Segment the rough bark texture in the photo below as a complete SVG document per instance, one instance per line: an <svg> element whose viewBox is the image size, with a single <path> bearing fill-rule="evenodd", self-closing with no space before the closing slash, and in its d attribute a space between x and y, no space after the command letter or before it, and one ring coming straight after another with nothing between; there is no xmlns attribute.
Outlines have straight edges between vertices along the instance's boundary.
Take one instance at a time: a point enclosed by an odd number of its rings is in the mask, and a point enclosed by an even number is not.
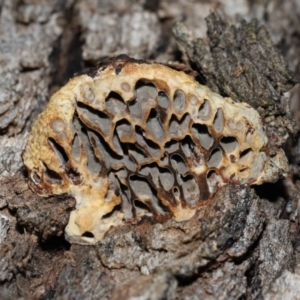
<svg viewBox="0 0 300 300"><path fill-rule="evenodd" d="M120 0L116 1L76 0L58 1L0 0L0 243L0 299L232 299L299 299L300 257L299 229L300 197L299 163L300 141L296 125L300 121L299 85L293 87L300 75L300 8L299 1L260 0L252 1L176 1ZM199 80L224 96L230 96L237 101L248 102L260 112L275 152L278 147L285 147L291 166L290 175L287 179L253 188L246 186L226 186L204 205L191 220L179 223L170 220L163 223L154 223L145 217L139 224L111 228L103 241L95 246L70 245L64 241L63 230L75 205L74 199L64 197L40 198L29 189L21 157L32 122L45 105L50 95L76 73L80 73L108 56L122 53L165 63L184 63L199 72ZM217 9L218 13L209 14L211 9Z"/></svg>

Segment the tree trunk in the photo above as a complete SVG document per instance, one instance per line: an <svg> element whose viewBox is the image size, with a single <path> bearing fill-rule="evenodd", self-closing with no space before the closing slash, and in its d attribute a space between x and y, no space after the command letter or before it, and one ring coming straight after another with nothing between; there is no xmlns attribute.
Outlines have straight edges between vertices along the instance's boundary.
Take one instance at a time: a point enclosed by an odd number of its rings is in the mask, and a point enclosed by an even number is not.
<svg viewBox="0 0 300 300"><path fill-rule="evenodd" d="M282 1L277 0L263 1L174 1L126 0L120 1L72 0L58 1L0 0L0 245L0 299L136 299L243 299L300 299L299 203L299 138L297 127L300 122L299 85L295 85L300 72L300 37L300 6L298 0ZM138 58L176 64L178 68L190 68L197 72L197 80L216 92L237 102L247 102L259 112L268 138L271 152L275 153L284 149L291 166L287 178L280 178L282 174L278 173L278 181L253 187L228 184L224 186L188 221L176 222L170 219L160 223L145 218L139 223L112 227L101 242L92 247L66 243L63 231L68 222L70 213L75 207L75 200L67 196L41 198L28 188L26 171L21 156L34 120L45 107L50 96L76 74L82 74L105 58L123 53Z"/></svg>

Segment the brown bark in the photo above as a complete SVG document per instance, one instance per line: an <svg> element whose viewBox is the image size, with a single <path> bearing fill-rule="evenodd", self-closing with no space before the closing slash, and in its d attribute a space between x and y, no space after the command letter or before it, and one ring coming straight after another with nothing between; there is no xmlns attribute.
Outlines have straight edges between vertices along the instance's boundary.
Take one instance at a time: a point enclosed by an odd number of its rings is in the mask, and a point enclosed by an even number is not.
<svg viewBox="0 0 300 300"><path fill-rule="evenodd" d="M56 1L0 0L0 247L0 299L134 299L227 299L300 299L299 280L300 273L299 228L299 135L292 116L299 122L299 86L293 87L300 72L299 53L300 7L297 0L283 1L241 1L236 6L234 1L157 1L139 0L135 1L77 0ZM63 230L75 205L74 199L66 197L40 198L29 189L21 157L32 122L45 106L50 95L76 73L81 73L105 57L122 53L145 59L155 60L165 63L174 62L189 65L200 74L198 80L224 96L229 96L238 101L248 102L261 113L273 151L284 146L291 165L290 176L273 184L269 183L256 187L227 185L203 206L190 221L178 223L171 220L159 224L145 218L140 224L111 228L103 241L95 246L70 245L64 240ZM204 18L218 6L219 12L209 15L206 26Z"/></svg>

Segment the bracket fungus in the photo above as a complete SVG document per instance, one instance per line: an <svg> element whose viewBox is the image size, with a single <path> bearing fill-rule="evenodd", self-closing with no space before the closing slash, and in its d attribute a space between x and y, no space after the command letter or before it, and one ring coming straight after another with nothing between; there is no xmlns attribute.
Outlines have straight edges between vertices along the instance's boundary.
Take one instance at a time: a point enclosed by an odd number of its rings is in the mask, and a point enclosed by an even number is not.
<svg viewBox="0 0 300 300"><path fill-rule="evenodd" d="M279 149L274 155L269 154L268 141L258 112L246 103L235 103L231 98L224 98L197 82L194 77L166 65L136 60L124 55L107 60L93 75L82 75L74 78L52 96L46 110L39 115L31 131L23 157L29 176L29 185L37 193L42 196L66 194L72 195L76 200L76 209L72 211L65 231L66 239L72 243L93 244L101 240L110 227L129 222L135 222L143 216L148 216L158 220L171 217L178 221L188 220L193 216L197 208L213 195L218 187L228 183L241 184L260 184L265 181L275 181L280 173L286 172L287 164L283 151Z"/></svg>

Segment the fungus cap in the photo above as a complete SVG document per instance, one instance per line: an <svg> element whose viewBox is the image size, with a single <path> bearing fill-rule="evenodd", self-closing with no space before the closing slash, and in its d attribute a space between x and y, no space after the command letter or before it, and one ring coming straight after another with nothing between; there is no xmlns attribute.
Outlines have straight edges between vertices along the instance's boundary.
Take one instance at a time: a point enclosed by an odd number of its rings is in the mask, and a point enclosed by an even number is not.
<svg viewBox="0 0 300 300"><path fill-rule="evenodd" d="M29 176L29 185L37 193L42 196L69 194L76 198L76 209L71 212L70 219L65 231L67 240L74 243L91 244L101 240L109 228L127 222L135 222L145 215L160 219L171 217L178 221L188 220L193 216L197 208L213 195L218 187L228 183L241 184L255 184L278 179L278 174L288 171L285 157L281 149L275 159L268 155L268 141L258 112L245 103L235 103L231 98L224 98L197 82L194 77L165 65L131 59L125 56L120 56L109 60L99 68L96 74L76 76L52 96L46 110L39 115L31 131L23 157Z"/></svg>

